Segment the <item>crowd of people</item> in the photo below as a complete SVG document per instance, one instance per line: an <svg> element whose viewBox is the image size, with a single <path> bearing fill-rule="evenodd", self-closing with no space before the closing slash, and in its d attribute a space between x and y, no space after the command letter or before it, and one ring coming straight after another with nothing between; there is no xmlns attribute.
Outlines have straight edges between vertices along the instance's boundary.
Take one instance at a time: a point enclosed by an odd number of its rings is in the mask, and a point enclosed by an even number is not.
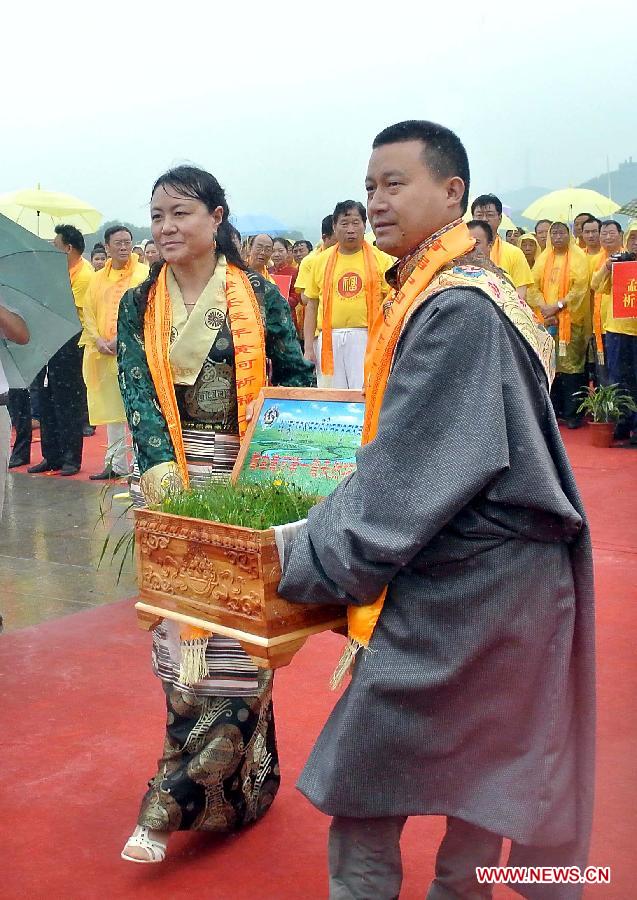
<svg viewBox="0 0 637 900"><path fill-rule="evenodd" d="M591 561L586 520L551 407L572 428L581 424L577 393L588 379L619 381L635 393L637 320L616 320L612 310L612 263L617 252L636 250L637 230L582 214L573 224L540 220L533 231L499 235L503 203L491 193L477 196L466 224L469 179L467 153L454 133L431 122L404 122L384 130L375 140L366 180L367 202L341 200L322 221L320 244L257 233L244 240L231 225L224 191L211 173L184 165L164 173L151 188L151 240L135 245L128 227L112 225L86 261L84 238L73 226L59 225L55 243L67 256L70 282L78 312L78 334L51 359L37 381L44 460L28 471L73 474L80 468L84 430L105 424L109 443L99 481L130 474L129 436L134 450L131 489L141 503L154 503L168 491L229 476L260 389L266 385L366 389L365 423L357 470L303 521L276 531L283 574L279 592L295 602L348 605L350 638L343 666L354 665L351 685L329 718L298 785L313 803L330 816L330 898L397 897L401 886L399 836L408 814L445 813L448 824L428 898L490 895L475 884L475 865L498 863L503 836L511 838L514 863L584 862L590 831L593 702ZM160 863L174 830L234 831L266 814L280 783L270 671L258 669L236 641L164 620L153 632L153 665L167 698L166 746L121 856L136 863ZM12 465L28 461L20 423L32 413L21 392ZM635 440L634 420L619 424Z"/></svg>
<svg viewBox="0 0 637 900"><path fill-rule="evenodd" d="M551 393L556 414L570 429L584 425L584 415L578 411L586 384L618 384L637 400L637 319L614 317L612 300L612 266L619 254L637 254L637 223L624 232L616 220L603 221L583 211L572 224L541 219L530 232L517 227L501 236L502 201L493 194L482 194L472 202L469 227L479 250L502 270L555 338L557 374ZM8 467L12 468L31 464L32 424L40 427L42 460L29 468L30 473L57 471L62 475L76 474L82 467L82 438L94 435L96 425L106 425L107 447L102 470L90 476L94 480L120 479L131 472L129 442L117 379L115 334L119 301L127 289L145 281L150 267L162 260L154 238L136 244L126 226L111 226L85 259L84 237L71 225L58 226L55 245L67 254L70 279L78 314L78 337L69 340L38 375L30 391L10 391L7 406L16 435ZM321 222L321 241L315 248L309 240L257 234L244 238L233 228L231 237L247 267L276 285L287 301L305 358L315 366L317 386L361 390L369 328L390 287L384 277L394 260L378 248L367 226L365 207L358 201L342 201ZM616 424L615 439L637 445L637 416L628 413Z"/></svg>

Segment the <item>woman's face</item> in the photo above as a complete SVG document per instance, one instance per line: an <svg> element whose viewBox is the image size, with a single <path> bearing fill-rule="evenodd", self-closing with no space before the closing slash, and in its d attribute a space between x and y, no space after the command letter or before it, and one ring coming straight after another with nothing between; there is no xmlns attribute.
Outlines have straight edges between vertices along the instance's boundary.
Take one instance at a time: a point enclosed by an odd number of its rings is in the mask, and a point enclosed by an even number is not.
<svg viewBox="0 0 637 900"><path fill-rule="evenodd" d="M151 232L157 248L162 258L169 264L186 265L212 253L217 230L223 218L223 209L220 205L211 213L204 203L197 199L181 196L169 187L159 186L154 193L151 202Z"/></svg>
<svg viewBox="0 0 637 900"><path fill-rule="evenodd" d="M99 271L105 267L107 258L105 252L98 252L93 254L91 258L91 262L95 271Z"/></svg>
<svg viewBox="0 0 637 900"><path fill-rule="evenodd" d="M286 247L281 243L275 240L271 257L272 264L277 267L285 265L288 259L288 253Z"/></svg>

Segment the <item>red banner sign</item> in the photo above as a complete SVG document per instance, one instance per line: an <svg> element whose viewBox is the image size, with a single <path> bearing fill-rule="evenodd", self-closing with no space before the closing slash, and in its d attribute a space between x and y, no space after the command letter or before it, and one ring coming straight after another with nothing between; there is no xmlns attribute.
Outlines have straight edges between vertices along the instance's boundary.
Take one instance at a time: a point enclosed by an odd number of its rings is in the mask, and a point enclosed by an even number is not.
<svg viewBox="0 0 637 900"><path fill-rule="evenodd" d="M271 276L283 297L289 301L291 287L292 285L292 275L272 274Z"/></svg>
<svg viewBox="0 0 637 900"><path fill-rule="evenodd" d="M613 318L637 318L637 262L621 262L613 264Z"/></svg>

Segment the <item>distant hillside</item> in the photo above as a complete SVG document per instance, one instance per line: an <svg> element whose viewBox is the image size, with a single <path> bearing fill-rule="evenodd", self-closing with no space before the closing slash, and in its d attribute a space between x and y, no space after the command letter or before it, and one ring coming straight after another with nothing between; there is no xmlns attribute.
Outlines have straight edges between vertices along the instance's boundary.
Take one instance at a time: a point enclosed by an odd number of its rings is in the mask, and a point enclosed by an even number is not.
<svg viewBox="0 0 637 900"><path fill-rule="evenodd" d="M624 204L631 200L637 198L637 162L634 162L632 156L629 159L619 165L618 169L610 172L609 174L605 173L579 185L582 188L595 190L608 196L609 192L609 180L610 182L610 195L614 201L620 204Z"/></svg>

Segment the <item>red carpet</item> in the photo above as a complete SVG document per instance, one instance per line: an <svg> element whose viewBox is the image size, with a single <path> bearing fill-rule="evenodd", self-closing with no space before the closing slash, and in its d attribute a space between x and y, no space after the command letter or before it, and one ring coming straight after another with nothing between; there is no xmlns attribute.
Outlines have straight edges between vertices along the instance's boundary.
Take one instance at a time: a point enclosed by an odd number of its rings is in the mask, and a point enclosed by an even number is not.
<svg viewBox="0 0 637 900"><path fill-rule="evenodd" d="M105 451L107 447L106 426L98 426L94 435L83 440L82 468L76 476L64 476L64 480L88 481L90 475L101 472L104 468ZM42 459L39 430L34 430L31 453L31 466L39 463ZM33 475L30 477L61 477L57 471L38 475ZM27 465L11 470L18 473L27 473Z"/></svg>
<svg viewBox="0 0 637 900"><path fill-rule="evenodd" d="M161 866L135 866L119 860L119 852L134 823L140 798L162 742L163 702L148 662L149 636L136 629L130 604L125 601L2 636L0 640L0 669L3 751L0 769L0 841L4 862L0 883L3 900L146 898L178 900L199 896L219 900L313 900L326 897L326 820L294 790L294 781L335 698L326 687L343 639L330 634L311 640L288 668L278 671L275 696L283 785L272 809L263 821L239 837L220 838L185 833L172 839L167 862ZM637 668L634 661L637 542L634 525L637 478L637 451L590 449L586 429L566 437L592 523L597 573L599 636L599 766L592 864L612 866L613 885L589 889L585 896L624 899L636 896L632 870L637 833L634 761L637 736ZM441 831L441 820L411 819L404 834L405 884L400 900L420 899L432 874L434 855ZM495 890L498 898L515 896L505 888Z"/></svg>

